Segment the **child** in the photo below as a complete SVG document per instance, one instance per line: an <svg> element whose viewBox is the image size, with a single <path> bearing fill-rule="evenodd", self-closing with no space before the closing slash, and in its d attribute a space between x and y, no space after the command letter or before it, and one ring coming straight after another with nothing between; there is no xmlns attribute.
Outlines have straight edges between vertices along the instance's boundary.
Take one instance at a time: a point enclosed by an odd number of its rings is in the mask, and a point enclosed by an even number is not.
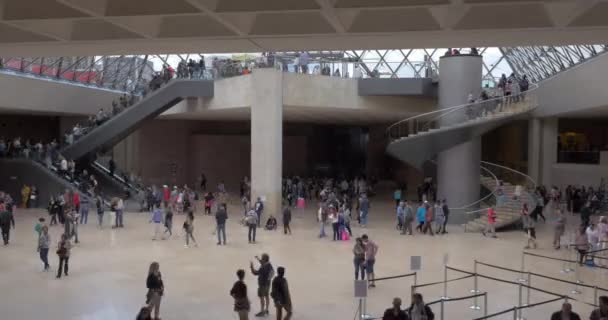
<svg viewBox="0 0 608 320"><path fill-rule="evenodd" d="M34 228L38 236L39 237L41 233L42 229L42 228L45 224L45 219L43 218L39 218L37 223L36 223Z"/></svg>

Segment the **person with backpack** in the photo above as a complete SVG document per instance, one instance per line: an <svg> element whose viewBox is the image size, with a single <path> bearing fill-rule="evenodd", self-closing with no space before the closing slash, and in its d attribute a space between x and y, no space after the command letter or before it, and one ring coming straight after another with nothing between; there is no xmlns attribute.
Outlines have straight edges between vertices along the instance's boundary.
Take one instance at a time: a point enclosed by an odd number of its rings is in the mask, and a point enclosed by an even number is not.
<svg viewBox="0 0 608 320"><path fill-rule="evenodd" d="M247 286L244 282L245 272L243 269L239 269L236 274L238 279L234 284L230 291L230 295L234 298L234 310L237 314L240 320L248 320L249 316L250 306L250 302L248 298L247 291Z"/></svg>
<svg viewBox="0 0 608 320"><path fill-rule="evenodd" d="M245 216L245 221L248 228L248 239L249 243L255 243L256 241L256 237L257 227L259 223L258 218L258 216L254 208L255 207L251 207L247 214L246 218Z"/></svg>
<svg viewBox="0 0 608 320"><path fill-rule="evenodd" d="M292 304L288 283L284 276L285 272L285 267L277 267L277 275L272 281L271 290L271 296L275 304L276 310L277 311L276 318L277 320L290 320L293 313L293 309ZM282 319L282 313L285 309L286 314L284 319Z"/></svg>
<svg viewBox="0 0 608 320"><path fill-rule="evenodd" d="M70 256L71 246L70 240L66 234L62 234L60 240L58 244L57 254L59 258L59 262L58 271L56 278L61 278L63 272L64 276L68 276L68 265Z"/></svg>
<svg viewBox="0 0 608 320"><path fill-rule="evenodd" d="M258 280L258 296L260 300L261 311L256 314L256 317L260 317L269 314L270 292L271 279L273 278L274 274L274 270L272 264L270 263L269 254L263 253L260 260L256 255L255 259L259 262L260 266L258 269L254 269L253 262L250 262L250 269L253 275L257 276Z"/></svg>

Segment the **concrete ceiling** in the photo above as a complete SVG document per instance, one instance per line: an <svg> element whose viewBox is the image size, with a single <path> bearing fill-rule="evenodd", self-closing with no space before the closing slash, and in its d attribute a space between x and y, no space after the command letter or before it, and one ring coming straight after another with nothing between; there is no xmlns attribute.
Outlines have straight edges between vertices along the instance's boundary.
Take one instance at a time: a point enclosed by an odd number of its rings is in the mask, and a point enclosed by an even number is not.
<svg viewBox="0 0 608 320"><path fill-rule="evenodd" d="M608 0L0 0L0 53L4 56L44 56L143 53L224 52L248 52L274 50L399 48L543 45L605 43L608 27Z"/></svg>

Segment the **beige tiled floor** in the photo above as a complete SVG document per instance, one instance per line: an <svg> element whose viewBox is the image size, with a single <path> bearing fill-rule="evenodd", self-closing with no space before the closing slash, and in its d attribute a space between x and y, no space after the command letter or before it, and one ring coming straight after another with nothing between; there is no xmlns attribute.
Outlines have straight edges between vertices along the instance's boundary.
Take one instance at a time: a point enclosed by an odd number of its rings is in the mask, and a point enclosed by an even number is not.
<svg viewBox="0 0 608 320"><path fill-rule="evenodd" d="M41 272L42 266L35 251L36 241L32 225L42 211L20 211L16 213L17 227L10 245L0 248L0 319L12 320L27 319L132 319L144 301L146 272L150 261L159 260L166 287L166 293L161 310L164 319L236 319L232 311L232 300L228 294L237 268L247 268L254 255L268 252L275 267L281 265L286 267L295 309L294 319L353 319L356 306L353 293L352 242L335 242L319 238L313 210L294 212L293 236L285 236L280 232L258 231L258 245L247 244L246 230L236 222L239 215L235 206L230 214L227 246L217 246L212 232L214 221L199 214L195 222L195 235L200 244L198 248L184 248L184 238L176 236L167 241L151 241L152 225L148 224L148 214L127 214L125 218L126 229L113 230L107 225L101 230L95 227L96 216L91 212L88 225L80 227L81 243L74 249L70 262L70 276L57 281L52 273ZM400 237L395 229L390 200L379 204L377 200L373 204L368 230L354 229L357 236L365 232L381 247L376 266L378 277L409 273L409 256L422 255L423 269L418 276L419 284L443 279L443 256L449 252L449 266L473 270L473 259L512 268L519 268L524 238L520 231L500 233L497 240L482 237L478 234L464 234L461 228L452 226L448 235L431 237L421 235ZM383 281L371 291L368 301L368 313L379 316L395 296L400 296L408 304L412 278ZM488 292L488 312L492 313L517 305L517 286L479 280L480 290ZM525 266L533 271L569 280L574 278L573 274L560 274L562 263L529 258ZM483 311L473 311L468 308L471 300L446 304L445 319L471 319L483 315ZM567 251L556 252L550 248L551 227L541 224L539 228L540 248L536 253L567 257ZM608 288L607 271L592 271L586 268L580 272L584 282ZM447 294L452 297L466 296L472 287L472 279L450 283ZM533 285L555 292L569 294L571 286L534 278ZM549 312L559 308L559 302L526 312L527 319L547 319ZM428 302L441 297L442 285L420 288ZM518 275L479 266L480 273L511 280ZM249 273L246 278L254 312L259 308L255 295L255 279ZM591 308L575 302L574 308L587 318ZM575 296L589 302L593 300L593 290L585 290L583 294ZM550 296L533 292L531 302L542 301ZM54 272L57 266L57 257L51 249L50 258ZM62 228L52 227L51 232L54 243ZM184 216L175 216L175 229L180 229ZM494 319L512 319L512 315L504 315ZM450 272L449 277L454 278L462 275ZM439 304L432 308L439 314Z"/></svg>

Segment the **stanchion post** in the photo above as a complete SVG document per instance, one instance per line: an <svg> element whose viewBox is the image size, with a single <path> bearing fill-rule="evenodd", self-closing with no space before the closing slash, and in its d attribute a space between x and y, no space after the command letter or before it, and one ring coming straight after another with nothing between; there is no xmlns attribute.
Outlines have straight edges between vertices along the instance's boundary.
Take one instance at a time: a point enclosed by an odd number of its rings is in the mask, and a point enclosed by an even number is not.
<svg viewBox="0 0 608 320"><path fill-rule="evenodd" d="M517 320L518 318L517 319L517 314L518 310L517 307L514 307L513 318L513 320Z"/></svg>
<svg viewBox="0 0 608 320"><path fill-rule="evenodd" d="M576 283L572 291L570 292L573 294L581 294L581 292L579 289L579 288L578 284L581 283L579 277L579 266L577 263L575 266L575 283Z"/></svg>
<svg viewBox="0 0 608 320"><path fill-rule="evenodd" d="M477 294L481 292L478 289L478 284L477 267L478 263L477 260L474 260L474 289L470 290L470 293ZM477 305L476 303L475 305Z"/></svg>
<svg viewBox="0 0 608 320"><path fill-rule="evenodd" d="M469 308L473 310L480 310L480 307L478 303L478 298L477 296L473 298L473 306L472 304ZM477 273L475 273L474 276L474 290L470 291L472 292L476 292L473 294L477 294L478 290L478 280Z"/></svg>
<svg viewBox="0 0 608 320"><path fill-rule="evenodd" d="M595 303L593 304L598 303L598 287L596 286L594 286L594 298L593 303Z"/></svg>
<svg viewBox="0 0 608 320"><path fill-rule="evenodd" d="M443 320L444 320L444 300L445 302L444 298L442 298L440 304L440 319Z"/></svg>
<svg viewBox="0 0 608 320"><path fill-rule="evenodd" d="M517 309L518 311L518 315L517 319L521 320L525 320L522 315L523 293L523 287L521 283L520 282L518 289L518 305Z"/></svg>
<svg viewBox="0 0 608 320"><path fill-rule="evenodd" d="M487 316L488 312L488 303L487 292L484 292L484 306L483 310L484 314L484 317Z"/></svg>
<svg viewBox="0 0 608 320"><path fill-rule="evenodd" d="M524 279L525 260L525 252L526 251L522 252L521 262L520 271L520 278L516 280L519 282L526 282L526 279Z"/></svg>
<svg viewBox="0 0 608 320"><path fill-rule="evenodd" d="M443 296L441 297L442 301L444 299L449 299L447 292L448 272L447 265L444 265L444 273L443 290Z"/></svg>
<svg viewBox="0 0 608 320"><path fill-rule="evenodd" d="M527 298L526 302L526 306L530 304L530 294L531 290L530 288L532 284L531 283L532 276L530 272L528 272L527 281L527 295L526 293Z"/></svg>
<svg viewBox="0 0 608 320"><path fill-rule="evenodd" d="M414 275L414 284L416 287L417 283L417 272L415 272Z"/></svg>

